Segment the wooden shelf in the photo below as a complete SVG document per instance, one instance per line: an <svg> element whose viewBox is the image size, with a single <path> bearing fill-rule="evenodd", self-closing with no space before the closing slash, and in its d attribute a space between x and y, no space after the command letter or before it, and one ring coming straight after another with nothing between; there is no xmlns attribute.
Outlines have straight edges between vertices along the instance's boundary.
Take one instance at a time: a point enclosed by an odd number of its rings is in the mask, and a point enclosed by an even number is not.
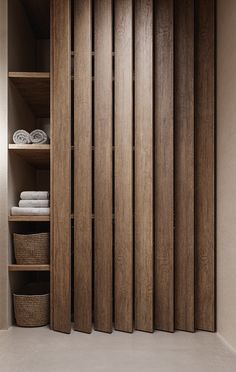
<svg viewBox="0 0 236 372"><path fill-rule="evenodd" d="M45 216L11 216L11 214L8 218L8 221L11 222L46 222L50 221L50 217L49 215ZM71 219L74 219L74 214L72 214L71 217Z"/></svg>
<svg viewBox="0 0 236 372"><path fill-rule="evenodd" d="M9 216L8 218L9 222L45 222L50 221L50 216L48 215L46 216Z"/></svg>
<svg viewBox="0 0 236 372"><path fill-rule="evenodd" d="M12 153L16 154L21 157L30 164L40 169L48 169L50 165L50 145L45 144L41 145L32 144L26 145L22 145L10 144L9 147L9 151Z"/></svg>
<svg viewBox="0 0 236 372"><path fill-rule="evenodd" d="M36 117L50 117L50 73L32 72L9 72L9 78L19 90L22 96L26 101L32 110Z"/></svg>
<svg viewBox="0 0 236 372"><path fill-rule="evenodd" d="M50 265L21 265L13 264L8 266L9 271L13 272L28 271L50 271Z"/></svg>

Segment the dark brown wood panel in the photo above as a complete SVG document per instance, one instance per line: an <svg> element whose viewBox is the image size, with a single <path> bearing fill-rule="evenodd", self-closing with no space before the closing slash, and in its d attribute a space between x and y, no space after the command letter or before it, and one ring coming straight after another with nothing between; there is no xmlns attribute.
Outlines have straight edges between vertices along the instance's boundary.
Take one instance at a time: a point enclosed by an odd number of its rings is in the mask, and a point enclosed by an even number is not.
<svg viewBox="0 0 236 372"><path fill-rule="evenodd" d="M174 91L173 78L174 74L173 55L173 0L159 0L156 5L155 14L155 326L157 329L174 332L174 223L174 174L173 170L174 162L173 131L174 127L173 122L174 106L173 99Z"/></svg>
<svg viewBox="0 0 236 372"><path fill-rule="evenodd" d="M74 7L74 68L75 74L74 81L74 315L75 329L84 332L90 333L92 329L92 217L92 126L92 49L91 0L74 0Z"/></svg>
<svg viewBox="0 0 236 372"><path fill-rule="evenodd" d="M151 0L137 0L135 3L135 329L152 332L154 323L153 314L153 5Z"/></svg>
<svg viewBox="0 0 236 372"><path fill-rule="evenodd" d="M71 26L70 19L70 1L64 0L52 0L51 13L51 269L51 323L52 329L63 332L69 333L71 329L71 186L70 184L71 174L71 79L70 75L71 71L70 51L71 39L70 30Z"/></svg>
<svg viewBox="0 0 236 372"><path fill-rule="evenodd" d="M112 249L112 4L111 0L96 0L95 5L95 91L95 175L95 274L94 293L95 297L94 312L94 325L96 330L107 332L112 332L112 286L113 288L112 263L113 258Z"/></svg>
<svg viewBox="0 0 236 372"><path fill-rule="evenodd" d="M116 0L115 5L115 328L127 332L132 332L133 328L133 90L132 31L132 0Z"/></svg>
<svg viewBox="0 0 236 372"><path fill-rule="evenodd" d="M196 279L196 328L209 331L215 331L215 222L215 168L215 157L214 153L215 149L215 137L214 133L215 119L215 14L215 4L214 0L198 0L196 4L196 54L195 58L196 64L196 83L195 88L196 102L195 119L196 117L195 131L195 217Z"/></svg>
<svg viewBox="0 0 236 372"><path fill-rule="evenodd" d="M194 0L177 0L175 3L175 328L187 331L194 331Z"/></svg>

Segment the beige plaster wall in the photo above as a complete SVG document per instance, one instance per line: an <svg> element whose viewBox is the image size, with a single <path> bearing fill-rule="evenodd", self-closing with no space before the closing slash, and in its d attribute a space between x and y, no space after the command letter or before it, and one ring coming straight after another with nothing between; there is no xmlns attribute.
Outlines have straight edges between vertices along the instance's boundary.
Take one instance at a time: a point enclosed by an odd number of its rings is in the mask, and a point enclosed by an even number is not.
<svg viewBox="0 0 236 372"><path fill-rule="evenodd" d="M218 332L236 351L236 0L218 0L217 29L217 138L217 270L217 294Z"/></svg>

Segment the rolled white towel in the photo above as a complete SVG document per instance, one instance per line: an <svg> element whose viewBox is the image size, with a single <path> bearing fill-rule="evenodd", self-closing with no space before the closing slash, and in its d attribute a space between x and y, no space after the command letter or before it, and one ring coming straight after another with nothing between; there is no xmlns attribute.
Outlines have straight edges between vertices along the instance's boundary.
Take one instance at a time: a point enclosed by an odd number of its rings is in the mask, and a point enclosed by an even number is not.
<svg viewBox="0 0 236 372"><path fill-rule="evenodd" d="M49 200L20 200L19 203L19 207L22 208L47 208L51 205L49 205Z"/></svg>
<svg viewBox="0 0 236 372"><path fill-rule="evenodd" d="M27 131L23 130L18 130L14 133L13 138L13 142L16 144L29 144L31 143L30 136L30 135Z"/></svg>
<svg viewBox="0 0 236 372"><path fill-rule="evenodd" d="M38 129L34 130L34 131L30 133L30 141L34 144L44 144L48 142L48 137L46 133L43 130Z"/></svg>
<svg viewBox="0 0 236 372"><path fill-rule="evenodd" d="M50 208L28 208L12 207L11 210L11 214L14 216L20 215L22 216L26 216L35 215L37 216L44 215L42 216L51 214L50 213Z"/></svg>
<svg viewBox="0 0 236 372"><path fill-rule="evenodd" d="M23 200L49 200L49 192L47 191L24 191L20 194L20 198Z"/></svg>

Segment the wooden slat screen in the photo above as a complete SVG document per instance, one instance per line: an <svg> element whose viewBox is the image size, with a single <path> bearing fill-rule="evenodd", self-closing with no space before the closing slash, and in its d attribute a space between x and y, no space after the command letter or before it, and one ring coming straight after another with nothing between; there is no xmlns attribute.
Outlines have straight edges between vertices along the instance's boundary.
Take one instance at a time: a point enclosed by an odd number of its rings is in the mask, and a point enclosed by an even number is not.
<svg viewBox="0 0 236 372"><path fill-rule="evenodd" d="M173 0L161 0L156 4L155 13L155 99L154 105L155 117L155 193L154 197L155 203L155 328L172 332L174 328L174 220L174 118L174 54L174 44L173 35L174 21L173 17L174 13L174 5Z"/></svg>
<svg viewBox="0 0 236 372"><path fill-rule="evenodd" d="M214 31L215 25L215 5L214 0L200 0L197 2L196 15L196 76L195 93L196 97L195 136L195 170L196 174L195 181L195 213L196 223L195 228L196 272L196 328L210 331L214 331L216 326L215 311L215 189L215 136L214 132L215 122L215 39Z"/></svg>
<svg viewBox="0 0 236 372"><path fill-rule="evenodd" d="M136 0L135 5L135 114L135 201L135 296L135 327L140 330L147 331L153 331L153 6L152 1L146 0Z"/></svg>
<svg viewBox="0 0 236 372"><path fill-rule="evenodd" d="M112 0L96 0L94 12L95 23L94 36L94 44L95 72L94 79L95 89L94 98L95 118L94 122L95 130L95 169L94 173L95 191L95 286L95 310L94 314L95 320L95 329L101 331L112 332L112 313L113 309L112 298L113 274L112 265L113 256L112 221L112 111L113 107L112 96Z"/></svg>
<svg viewBox="0 0 236 372"><path fill-rule="evenodd" d="M115 121L114 119L115 127L115 291L114 295L115 299L115 328L123 331L132 332L133 328L133 196L133 92L133 80L132 25L132 0L116 0L115 5Z"/></svg>
<svg viewBox="0 0 236 372"><path fill-rule="evenodd" d="M74 275L75 289L74 293L75 307L74 315L75 329L89 333L92 329L92 221L91 217L92 213L92 5L90 0L79 0L75 1L74 16L75 27L74 28L74 88L74 187L75 191L74 204L74 259L75 265Z"/></svg>
<svg viewBox="0 0 236 372"><path fill-rule="evenodd" d="M63 332L69 333L71 329L71 223L71 115L71 80L70 76L71 64L71 42L70 1L62 0L52 0L51 13L51 139L51 244L51 323L52 329Z"/></svg>
<svg viewBox="0 0 236 372"><path fill-rule="evenodd" d="M176 329L194 332L196 328L215 332L215 230L214 174L215 108L214 104L215 86L215 58L214 53L215 17L213 0L157 0L74 0L74 239L74 318L76 330L90 333L93 327L97 330L110 333L115 329L131 333L134 329L151 332L155 329L172 332Z"/></svg>
<svg viewBox="0 0 236 372"><path fill-rule="evenodd" d="M178 329L192 331L194 330L194 0L176 0L175 5L175 113L175 152L174 156L175 168L175 327Z"/></svg>

